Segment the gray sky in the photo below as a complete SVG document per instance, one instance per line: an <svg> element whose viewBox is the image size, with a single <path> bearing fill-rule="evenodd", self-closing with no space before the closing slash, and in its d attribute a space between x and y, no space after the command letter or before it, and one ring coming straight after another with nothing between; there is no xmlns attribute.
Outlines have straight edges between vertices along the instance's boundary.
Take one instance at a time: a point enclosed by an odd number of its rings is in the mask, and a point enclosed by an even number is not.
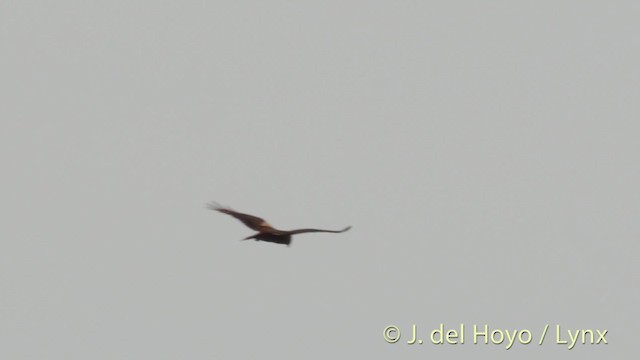
<svg viewBox="0 0 640 360"><path fill-rule="evenodd" d="M323 359L341 357L376 359L474 356L487 359L620 358L636 353L640 195L639 88L638 4L634 2L480 2L364 1L294 2L111 1L97 2L65 1L5 1L0 4L0 159L2 166L0 214L0 358L14 359L243 359L262 357ZM262 217L279 228L354 226L348 233L295 235L292 246L237 241L253 232L238 221L203 208L210 199ZM469 336L464 345L432 345L425 334L442 323L448 328L488 324L491 329L530 330L534 339L530 345L474 345ZM554 343L556 323L564 329L608 329L607 345L578 345L572 350ZM382 334L386 325L400 326L403 338L396 344L385 343ZM425 345L407 345L412 323L417 325ZM544 345L536 345L545 323L552 327Z"/></svg>

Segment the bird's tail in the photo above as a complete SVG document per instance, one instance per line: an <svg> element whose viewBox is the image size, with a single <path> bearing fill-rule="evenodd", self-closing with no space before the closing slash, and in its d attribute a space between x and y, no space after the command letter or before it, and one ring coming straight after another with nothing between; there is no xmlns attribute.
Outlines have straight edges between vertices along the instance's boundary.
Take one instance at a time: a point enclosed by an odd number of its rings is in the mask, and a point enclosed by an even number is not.
<svg viewBox="0 0 640 360"><path fill-rule="evenodd" d="M256 233L256 234L249 236L241 240L245 241L243 240L249 240L254 239L261 233Z"/></svg>

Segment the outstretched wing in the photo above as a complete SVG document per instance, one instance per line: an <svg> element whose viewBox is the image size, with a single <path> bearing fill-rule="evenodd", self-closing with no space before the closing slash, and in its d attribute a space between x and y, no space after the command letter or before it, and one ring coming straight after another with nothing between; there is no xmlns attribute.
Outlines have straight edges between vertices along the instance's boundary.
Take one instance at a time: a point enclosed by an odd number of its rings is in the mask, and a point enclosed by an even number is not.
<svg viewBox="0 0 640 360"><path fill-rule="evenodd" d="M313 229L309 228L301 229L286 231L286 233L292 235L304 233L318 232L333 233L340 233L348 231L351 227L352 226L349 226L341 230L333 230Z"/></svg>
<svg viewBox="0 0 640 360"><path fill-rule="evenodd" d="M274 228L263 219L258 217L247 214L241 213L228 208L223 207L216 203L210 203L206 205L209 209L221 212L230 215L239 220L248 227L254 230L264 232L264 231L275 230Z"/></svg>

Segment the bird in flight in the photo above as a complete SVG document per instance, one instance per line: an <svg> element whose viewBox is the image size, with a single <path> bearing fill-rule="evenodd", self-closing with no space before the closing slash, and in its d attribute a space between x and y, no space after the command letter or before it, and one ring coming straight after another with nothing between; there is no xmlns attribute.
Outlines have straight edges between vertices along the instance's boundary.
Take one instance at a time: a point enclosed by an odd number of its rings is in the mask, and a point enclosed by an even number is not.
<svg viewBox="0 0 640 360"><path fill-rule="evenodd" d="M207 208L232 216L240 221L248 227L259 232L255 234L247 237L242 240L248 240L253 239L256 241L263 241L281 244L290 245L291 241L291 236L297 234L316 232L335 233L341 233L348 230L352 227L349 226L341 230L328 230L307 228L292 230L279 230L274 228L263 219L258 217L238 212L227 207L223 207L216 203L207 203Z"/></svg>

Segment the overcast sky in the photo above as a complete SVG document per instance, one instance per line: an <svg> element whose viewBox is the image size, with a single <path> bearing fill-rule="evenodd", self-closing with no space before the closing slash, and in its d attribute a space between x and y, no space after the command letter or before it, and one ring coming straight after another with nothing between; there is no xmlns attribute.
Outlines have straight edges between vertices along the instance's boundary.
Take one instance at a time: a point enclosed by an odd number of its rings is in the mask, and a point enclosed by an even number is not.
<svg viewBox="0 0 640 360"><path fill-rule="evenodd" d="M114 1L3 1L0 5L0 161L0 357L4 359L216 359L440 358L523 359L555 358L582 359L623 358L637 352L640 209L640 141L639 5L635 2L538 1L534 2L321 1ZM266 219L277 228L354 226L344 234L295 235L291 246L239 240L254 233L232 217L204 209L211 200ZM534 336L531 345L473 345L472 325L493 329L528 330ZM556 345L556 327L607 331L608 345ZM443 323L447 329L467 325L465 345L435 345L428 342L428 333ZM383 328L398 325L403 338L393 345L383 340ZM407 345L414 323L425 344ZM545 324L551 325L544 345L536 345Z"/></svg>

